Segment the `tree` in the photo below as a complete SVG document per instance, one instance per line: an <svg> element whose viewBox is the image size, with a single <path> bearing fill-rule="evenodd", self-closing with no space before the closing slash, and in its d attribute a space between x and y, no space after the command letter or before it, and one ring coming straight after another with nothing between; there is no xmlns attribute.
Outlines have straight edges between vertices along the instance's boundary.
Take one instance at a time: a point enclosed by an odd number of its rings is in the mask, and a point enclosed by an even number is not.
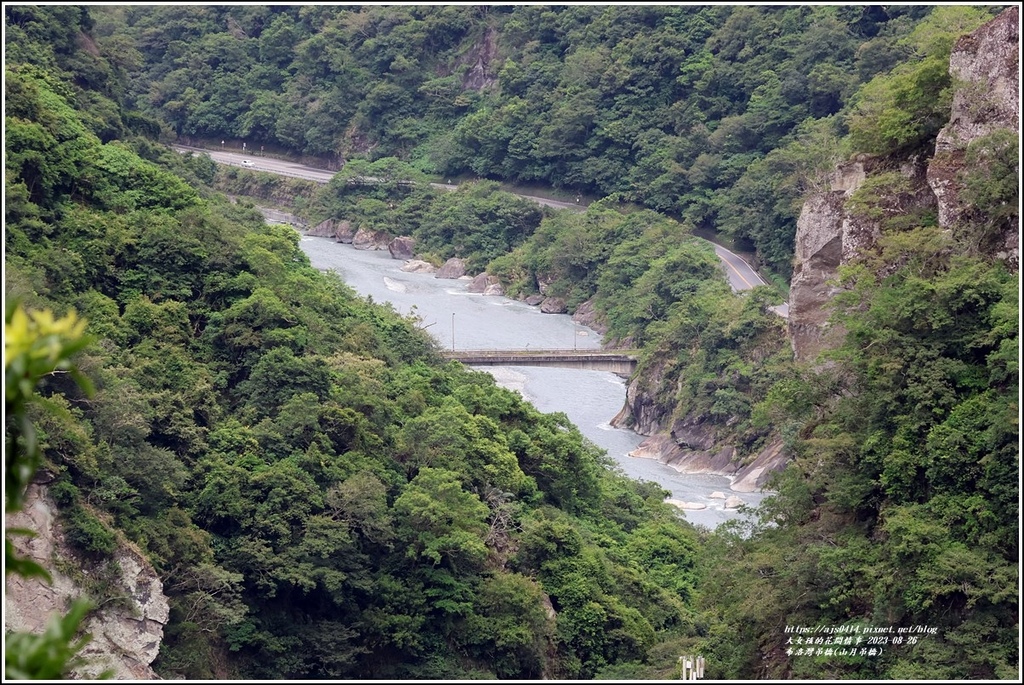
<svg viewBox="0 0 1024 685"><path fill-rule="evenodd" d="M462 489L461 478L458 473L444 469L423 467L395 502L393 511L401 517L399 532L408 544L407 556L413 559L425 559L435 565L441 565L453 571L480 566L488 553L483 541L487 532L488 508L478 497Z"/></svg>

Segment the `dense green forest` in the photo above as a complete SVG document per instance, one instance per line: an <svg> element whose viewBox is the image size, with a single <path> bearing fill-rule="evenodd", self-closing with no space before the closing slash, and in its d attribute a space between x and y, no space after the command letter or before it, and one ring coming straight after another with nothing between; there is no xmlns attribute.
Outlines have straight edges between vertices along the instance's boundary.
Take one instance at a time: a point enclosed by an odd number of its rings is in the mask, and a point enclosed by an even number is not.
<svg viewBox="0 0 1024 685"><path fill-rule="evenodd" d="M32 310L78 311L93 338L75 361L96 388L90 396L65 374L46 375L39 390L50 411L28 406L67 533L83 563L101 572L122 538L142 548L163 578L173 608L156 668L164 678L672 678L679 653L705 653L710 678L1011 678L1018 674L1018 279L982 248L994 228L1019 219L1018 141L994 137L978 148L963 227L954 234L938 230L933 216L898 217L876 252L847 266L834 312L846 339L817 366L794 363L769 287L734 296L697 228L749 241L766 267L788 277L799 203L849 154L907 155L927 151L948 116L952 84L946 71L952 40L992 17L1000 8L906 6L590 6L6 6L5 295ZM486 376L443 361L428 336L388 307L362 300L335 277L311 269L292 228L267 225L249 202L232 203L211 185L256 187L259 174L219 171L209 158L180 156L163 145L177 136L240 140L347 166L331 183L301 199L298 209L314 219L346 218L363 227L416 237L427 257L460 256L498 276L512 295L531 293L542 278L574 308L590 299L615 338L642 346L641 368L665 368L662 402L727 424L747 452L780 435L795 458L752 523L699 532L683 522L658 488L626 480L562 415L543 415ZM930 627L935 632L871 657L792 656L786 625ZM584 213L551 213L497 190L494 180L545 184L603 197ZM488 179L447 194L404 183L438 175ZM874 182L854 199L865 214L875 210L885 188ZM346 182L362 174L394 181L367 188Z"/></svg>
<svg viewBox="0 0 1024 685"><path fill-rule="evenodd" d="M766 267L788 278L795 220L803 192L819 183L844 152L839 142L853 122L835 115L857 95L858 88L897 65L915 64L913 78L925 85L946 78L940 36L951 21L930 22L928 6L501 6L267 6L111 7L94 9L96 42L108 58L110 71L125 75L124 100L133 109L158 118L176 136L238 141L340 161L356 157L404 159L421 171L448 177L463 175L549 185L639 204L750 243ZM949 101L917 97L921 91L906 93L906 101L918 109L897 145L914 145L935 132ZM985 10L959 7L955 30L974 28Z"/></svg>
<svg viewBox="0 0 1024 685"><path fill-rule="evenodd" d="M78 367L96 386L90 399L63 375L46 377L39 391L60 410L34 414L45 465L60 475L49 489L61 507L68 537L86 562L101 570L121 536L143 548L163 578L173 609L156 669L167 676L289 678L593 677L608 666L643 663L654 646L694 637L692 599L697 580L697 538L662 501L665 493L611 473L603 456L561 415L543 415L485 375L442 363L427 335L386 307L358 299L341 281L310 269L291 227L265 225L260 213L204 189L205 161L178 155L136 134L124 120L119 137L103 142L87 91L74 83L75 57L104 63L53 40L54 55L7 65L6 294L33 309L80 312L97 341L78 355ZM88 25L84 11L48 7L35 17L74 41ZM666 655L656 667L671 670L675 658Z"/></svg>

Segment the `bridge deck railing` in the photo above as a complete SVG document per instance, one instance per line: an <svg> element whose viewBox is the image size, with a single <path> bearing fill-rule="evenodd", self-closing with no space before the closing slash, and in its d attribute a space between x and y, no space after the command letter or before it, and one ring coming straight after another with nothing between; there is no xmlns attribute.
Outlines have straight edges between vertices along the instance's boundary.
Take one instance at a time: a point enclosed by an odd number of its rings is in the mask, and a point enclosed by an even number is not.
<svg viewBox="0 0 1024 685"><path fill-rule="evenodd" d="M446 356L474 356L478 357L495 356L548 356L552 355L569 356L596 356L619 357L634 357L638 354L638 350L575 349L567 348L563 349L555 348L547 349L533 348L515 350L481 349L468 349L442 350Z"/></svg>

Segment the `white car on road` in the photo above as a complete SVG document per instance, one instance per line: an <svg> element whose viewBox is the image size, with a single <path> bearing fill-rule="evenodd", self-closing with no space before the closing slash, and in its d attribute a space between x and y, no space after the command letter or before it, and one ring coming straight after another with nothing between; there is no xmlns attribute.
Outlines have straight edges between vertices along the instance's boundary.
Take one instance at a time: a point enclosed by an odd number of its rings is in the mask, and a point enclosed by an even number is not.
<svg viewBox="0 0 1024 685"><path fill-rule="evenodd" d="M254 168L255 166L254 162L252 160L244 159L241 163L242 168L243 167L250 168Z"/></svg>

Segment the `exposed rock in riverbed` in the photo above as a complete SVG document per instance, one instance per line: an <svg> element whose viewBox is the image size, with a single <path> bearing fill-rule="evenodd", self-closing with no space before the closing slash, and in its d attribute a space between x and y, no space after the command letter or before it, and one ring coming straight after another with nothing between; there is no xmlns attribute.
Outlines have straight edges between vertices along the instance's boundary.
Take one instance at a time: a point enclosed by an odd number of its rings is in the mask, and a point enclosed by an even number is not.
<svg viewBox="0 0 1024 685"><path fill-rule="evenodd" d="M435 273L438 269L428 262L422 260L410 259L400 268L402 272L413 273Z"/></svg>
<svg viewBox="0 0 1024 685"><path fill-rule="evenodd" d="M393 239L388 243L388 249L393 259L410 260L415 256L415 239L408 236L401 236Z"/></svg>
<svg viewBox="0 0 1024 685"><path fill-rule="evenodd" d="M337 223L336 220L328 219L307 230L306 234L310 236L335 238L336 227Z"/></svg>
<svg viewBox="0 0 1024 685"><path fill-rule="evenodd" d="M365 229L361 229L355 233L352 244L355 249L366 250L382 250L387 248L392 239L388 233L381 231L372 231Z"/></svg>
<svg viewBox="0 0 1024 685"><path fill-rule="evenodd" d="M485 295L504 295L504 291L497 277L484 272L474 277L467 287L467 291L471 293L477 293Z"/></svg>
<svg viewBox="0 0 1024 685"><path fill-rule="evenodd" d="M703 510L707 508L706 504L700 503L688 502L676 499L670 498L665 500L665 502L684 510Z"/></svg>
<svg viewBox="0 0 1024 685"><path fill-rule="evenodd" d="M730 489L736 492L757 492L765 486L771 474L784 466L787 461L780 442L773 442L757 453L753 460L745 465L736 462L736 450L728 445L715 450L698 450L682 446L670 435L659 433L647 438L629 454L634 457L654 459L682 473L720 475L731 479ZM715 493L724 497L724 493Z"/></svg>
<svg viewBox="0 0 1024 685"><path fill-rule="evenodd" d="M351 244L353 243L356 232L350 221L344 220L338 220L335 232L335 237L338 242L345 244Z"/></svg>
<svg viewBox="0 0 1024 685"><path fill-rule="evenodd" d="M465 275L466 267L465 261L459 258L452 258L446 261L444 265L435 273L435 278L448 279L459 279Z"/></svg>
<svg viewBox="0 0 1024 685"><path fill-rule="evenodd" d="M564 299L556 297L547 297L540 303L540 309L543 313L552 314L563 314L567 312L567 307Z"/></svg>
<svg viewBox="0 0 1024 685"><path fill-rule="evenodd" d="M599 313L595 310L592 298L585 301L578 306L572 317L573 321L580 325L590 328L603 336L608 329Z"/></svg>

